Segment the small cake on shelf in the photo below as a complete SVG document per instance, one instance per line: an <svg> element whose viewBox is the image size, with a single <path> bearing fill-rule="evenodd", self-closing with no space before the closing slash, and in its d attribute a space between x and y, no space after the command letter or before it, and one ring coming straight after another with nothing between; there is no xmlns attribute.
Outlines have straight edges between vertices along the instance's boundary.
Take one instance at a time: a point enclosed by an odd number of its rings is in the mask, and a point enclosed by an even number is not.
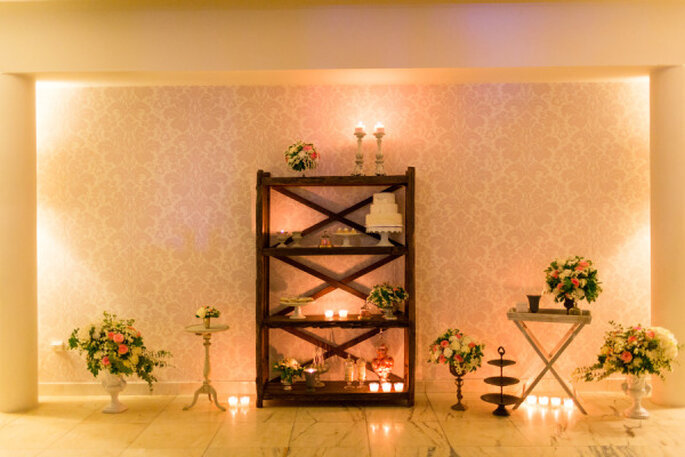
<svg viewBox="0 0 685 457"><path fill-rule="evenodd" d="M351 241L352 237L361 235L361 233L352 228L343 227L334 232L334 235L339 236L343 238L342 247L348 247L352 246Z"/></svg>
<svg viewBox="0 0 685 457"><path fill-rule="evenodd" d="M281 297L279 304L287 306L294 307L294 311L290 318L291 319L304 319L307 317L302 313L301 307L306 305L314 301L314 299L310 297Z"/></svg>
<svg viewBox="0 0 685 457"><path fill-rule="evenodd" d="M398 207L395 201L395 197L393 193L385 192L373 194L373 201L370 207L370 211L365 220L367 232L381 233L381 239L377 246L392 246L388 237L389 233L397 233L402 231L403 227L403 221L402 214L398 212Z"/></svg>

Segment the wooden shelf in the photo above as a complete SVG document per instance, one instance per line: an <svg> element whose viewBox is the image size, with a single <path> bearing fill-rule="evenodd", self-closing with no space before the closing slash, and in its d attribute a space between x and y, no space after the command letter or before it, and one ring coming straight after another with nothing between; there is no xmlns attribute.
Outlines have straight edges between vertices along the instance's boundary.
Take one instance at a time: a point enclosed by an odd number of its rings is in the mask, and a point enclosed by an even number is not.
<svg viewBox="0 0 685 457"><path fill-rule="evenodd" d="M398 316L398 320L389 320L374 316L369 319L358 319L358 314L348 315L348 319L342 319L336 316L331 319L327 319L322 315L309 315L304 319L297 320L291 319L287 316L271 316L264 321L264 325L271 328L288 328L292 327L301 328L309 327L324 328L404 328L409 327L410 323L406 316Z"/></svg>
<svg viewBox="0 0 685 457"><path fill-rule="evenodd" d="M309 247L302 247L266 248L262 249L262 254L268 256L282 257L291 256L308 256L331 255L404 255L408 249L403 246L392 246L388 247L380 246L355 246L353 247L333 247L329 248Z"/></svg>
<svg viewBox="0 0 685 457"><path fill-rule="evenodd" d="M408 185L408 180L406 175L392 175L390 176L327 176L305 177L272 177L268 176L263 178L262 183L263 186L363 186L377 186Z"/></svg>
<svg viewBox="0 0 685 457"><path fill-rule="evenodd" d="M382 402L405 401L409 399L409 393L406 389L402 392L370 392L368 389L368 381L366 389L356 389L348 390L344 389L346 383L343 381L324 381L325 386L312 392L308 391L304 382L294 382L292 391L285 391L281 383L272 380L264 385L263 398L267 400L277 400L298 401L305 402L310 401L323 402L358 401L363 403L370 402Z"/></svg>

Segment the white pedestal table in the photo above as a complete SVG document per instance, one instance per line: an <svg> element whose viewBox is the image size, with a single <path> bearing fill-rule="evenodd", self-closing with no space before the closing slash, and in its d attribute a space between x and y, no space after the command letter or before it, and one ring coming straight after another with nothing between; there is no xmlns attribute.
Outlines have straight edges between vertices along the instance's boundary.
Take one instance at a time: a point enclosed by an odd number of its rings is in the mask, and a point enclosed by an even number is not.
<svg viewBox="0 0 685 457"><path fill-rule="evenodd" d="M192 325L185 328L186 331L203 337L203 344L205 348L205 360L203 373L204 379L203 384L194 394L193 402L182 409L187 410L193 407L196 403L200 394L206 393L211 404L212 401L222 412L227 410L218 403L218 396L216 391L212 385L209 377L211 372L210 355L211 338L212 334L228 330L229 325L211 325L208 329L202 324L197 325Z"/></svg>

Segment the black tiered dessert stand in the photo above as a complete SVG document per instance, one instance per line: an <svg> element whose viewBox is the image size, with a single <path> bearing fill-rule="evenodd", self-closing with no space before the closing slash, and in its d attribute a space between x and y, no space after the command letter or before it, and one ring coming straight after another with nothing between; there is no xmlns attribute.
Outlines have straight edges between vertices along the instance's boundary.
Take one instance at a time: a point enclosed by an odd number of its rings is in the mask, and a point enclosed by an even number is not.
<svg viewBox="0 0 685 457"><path fill-rule="evenodd" d="M501 359L491 360L486 363L500 367L500 376L491 377L485 378L485 383L500 387L500 393L490 393L482 395L481 399L486 402L498 405L492 414L499 416L509 416L510 414L505 406L515 404L519 401L518 397L503 393L503 387L518 384L520 379L512 377L507 377L503 376L503 367L513 365L517 362L512 360L504 359L505 349L501 346L497 349Z"/></svg>

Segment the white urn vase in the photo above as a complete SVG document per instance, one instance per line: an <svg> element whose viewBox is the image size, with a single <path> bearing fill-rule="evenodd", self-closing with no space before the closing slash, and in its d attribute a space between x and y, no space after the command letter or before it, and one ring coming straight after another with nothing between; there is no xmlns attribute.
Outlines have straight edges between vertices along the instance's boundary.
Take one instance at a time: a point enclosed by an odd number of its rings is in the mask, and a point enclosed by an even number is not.
<svg viewBox="0 0 685 457"><path fill-rule="evenodd" d="M127 384L121 375L113 374L109 372L104 372L102 378L102 384L104 388L111 396L111 403L101 411L105 414L114 414L121 413L129 409L119 401L119 395L125 388Z"/></svg>
<svg viewBox="0 0 685 457"><path fill-rule="evenodd" d="M640 419L645 419L649 417L649 413L641 404L642 398L650 394L651 390L651 386L647 382L647 375L627 375L624 383L622 383L622 388L624 391L632 401L632 405L624 411L624 415L629 418Z"/></svg>

